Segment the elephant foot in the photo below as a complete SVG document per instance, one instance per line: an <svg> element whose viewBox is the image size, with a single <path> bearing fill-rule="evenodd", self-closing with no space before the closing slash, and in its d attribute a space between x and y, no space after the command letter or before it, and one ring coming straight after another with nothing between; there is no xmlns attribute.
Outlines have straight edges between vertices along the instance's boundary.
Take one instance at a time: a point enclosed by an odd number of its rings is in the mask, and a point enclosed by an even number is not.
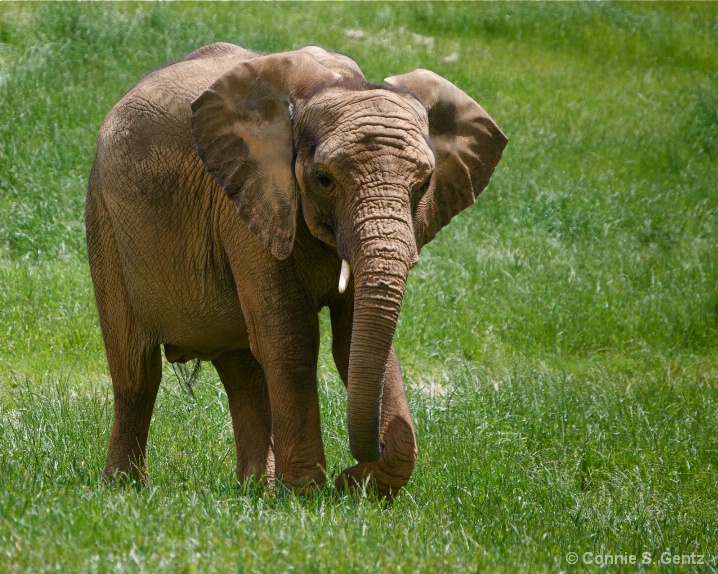
<svg viewBox="0 0 718 574"><path fill-rule="evenodd" d="M294 493L299 494L308 494L321 488L326 483L326 474L324 469L320 468L309 472L285 474L277 477L277 483L286 487Z"/></svg>
<svg viewBox="0 0 718 574"><path fill-rule="evenodd" d="M268 485L270 490L274 490L275 482L275 463L273 450L270 445L268 448L252 451L237 447L237 479L240 484L261 484Z"/></svg>
<svg viewBox="0 0 718 574"><path fill-rule="evenodd" d="M343 471L335 481L335 487L339 490L347 490L351 492L364 489L383 498L392 499L409 481L414 469L417 457L417 448L412 426L408 417L394 417L386 428L382 438L384 442L379 459L370 463L359 463Z"/></svg>
<svg viewBox="0 0 718 574"><path fill-rule="evenodd" d="M102 477L103 482L108 485L133 486L142 486L146 484L147 480L147 472L145 468L138 468L133 465L130 469L119 468L108 464L103 470Z"/></svg>
<svg viewBox="0 0 718 574"><path fill-rule="evenodd" d="M403 462L399 464L388 464L383 453L377 461L370 463L359 463L343 471L335 480L335 486L337 490L342 491L355 492L364 490L368 493L375 494L382 498L391 499L409 482L414 466L414 460Z"/></svg>

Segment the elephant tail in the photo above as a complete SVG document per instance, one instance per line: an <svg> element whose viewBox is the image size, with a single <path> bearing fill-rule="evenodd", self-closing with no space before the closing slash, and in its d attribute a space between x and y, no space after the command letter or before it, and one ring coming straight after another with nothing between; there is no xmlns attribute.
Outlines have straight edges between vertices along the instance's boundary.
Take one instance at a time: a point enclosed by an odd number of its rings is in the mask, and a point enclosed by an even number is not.
<svg viewBox="0 0 718 574"><path fill-rule="evenodd" d="M197 383L201 372L202 361L196 358L190 367L190 363L171 363L173 371L178 380L186 392L192 396L194 396L193 390Z"/></svg>

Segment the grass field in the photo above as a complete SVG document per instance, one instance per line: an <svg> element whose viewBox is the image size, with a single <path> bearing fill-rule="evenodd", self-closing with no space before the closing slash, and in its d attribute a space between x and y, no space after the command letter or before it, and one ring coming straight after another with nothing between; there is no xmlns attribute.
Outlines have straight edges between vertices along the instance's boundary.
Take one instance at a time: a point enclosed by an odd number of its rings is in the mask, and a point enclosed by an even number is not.
<svg viewBox="0 0 718 574"><path fill-rule="evenodd" d="M580 571L636 557L625 571L718 571L718 4L609 4L439 3L48 4L2 3L0 11L0 572L307 572ZM318 43L351 54L372 81L419 67L429 68L453 81L485 107L511 139L487 192L422 251L420 264L412 271L396 339L420 445L418 466L407 490L393 503L339 496L330 488L302 497L236 485L230 418L220 382L208 365L192 397L168 367L155 411L149 446L150 483L144 488L107 488L100 483L111 419L111 393L86 260L83 224L84 191L100 122L112 106L143 74L218 39L269 52ZM323 430L330 476L351 462L346 433L345 393L333 367L325 334L319 363ZM668 566L662 562L691 555L705 563Z"/></svg>

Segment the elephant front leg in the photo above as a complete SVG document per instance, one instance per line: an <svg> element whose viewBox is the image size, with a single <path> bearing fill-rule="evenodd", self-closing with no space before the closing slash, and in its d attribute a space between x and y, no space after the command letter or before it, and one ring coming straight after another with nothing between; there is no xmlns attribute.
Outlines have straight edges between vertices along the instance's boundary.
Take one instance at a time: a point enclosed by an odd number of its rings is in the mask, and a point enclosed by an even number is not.
<svg viewBox="0 0 718 574"><path fill-rule="evenodd" d="M253 351L261 365L266 378L271 417L272 448L274 456L275 474L277 481L298 490L321 486L325 481L325 459L320 426L320 417L316 373L319 345L319 331L316 313L298 313L296 306L281 313L267 313L252 321L253 339Z"/></svg>
<svg viewBox="0 0 718 574"><path fill-rule="evenodd" d="M379 459L370 463L360 463L344 470L335 481L336 488L340 490L347 488L352 492L366 483L368 490L389 498L397 494L399 490L407 484L413 472L417 456L417 446L409 409L405 393L399 364L394 348L392 347L386 368L381 410L380 435L383 447ZM346 386L348 378L348 369L351 335L351 312L336 312L332 310L333 352L336 366Z"/></svg>
<svg viewBox="0 0 718 574"><path fill-rule="evenodd" d="M274 481L274 460L272 450L272 431L271 410L265 377L262 368L249 350L242 350L231 353L226 353L213 361L227 394L236 446L237 476L240 483L248 479Z"/></svg>

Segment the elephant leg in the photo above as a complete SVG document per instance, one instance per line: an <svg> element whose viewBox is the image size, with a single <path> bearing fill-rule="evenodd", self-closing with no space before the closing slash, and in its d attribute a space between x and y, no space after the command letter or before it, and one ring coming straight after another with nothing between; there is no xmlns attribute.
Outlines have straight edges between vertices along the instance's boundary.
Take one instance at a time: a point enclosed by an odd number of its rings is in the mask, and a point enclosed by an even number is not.
<svg viewBox="0 0 718 574"><path fill-rule="evenodd" d="M250 234L237 236L235 220L226 220L223 224L223 232L227 238L228 256L248 331L251 351L264 372L271 413L271 451L274 456L274 468L276 481L298 490L320 486L325 482L326 465L321 431L317 382L317 366L319 347L319 325L317 305L299 276L293 258L279 261Z"/></svg>
<svg viewBox="0 0 718 574"><path fill-rule="evenodd" d="M417 456L416 440L404 388L399 364L393 345L386 368L381 410L380 434L383 447L379 460L369 463L361 463L346 469L336 478L335 485L337 489L347 488L352 491L366 483L369 490L389 498L397 494L399 490L407 484L413 472ZM338 371L346 386L348 378L348 370L351 335L351 312L336 312L332 309L333 345L333 354Z"/></svg>
<svg viewBox="0 0 718 574"><path fill-rule="evenodd" d="M274 481L274 462L272 448L272 431L271 410L264 373L261 366L248 349L222 355L212 363L215 367L227 393L236 445L237 477L240 482L250 479Z"/></svg>
<svg viewBox="0 0 718 574"><path fill-rule="evenodd" d="M109 479L117 474L140 480L146 479L146 447L151 417L161 377L161 356L159 346L138 325L125 288L120 258L117 251L110 221L103 203L92 193L88 193L86 225L89 259L102 331L114 393L114 416L104 474Z"/></svg>
<svg viewBox="0 0 718 574"><path fill-rule="evenodd" d="M119 353L109 361L114 393L114 416L104 474L108 479L118 474L144 481L147 475L146 460L146 448L152 413L161 377L161 356L159 346L145 346L138 349L135 345L133 352ZM106 344L108 355L117 353L116 347Z"/></svg>
<svg viewBox="0 0 718 574"><path fill-rule="evenodd" d="M302 313L298 311L299 305L289 305L277 313L266 313L254 316L249 329L257 334L253 336L253 350L265 373L271 410L272 440L276 479L286 485L299 490L309 487L318 487L324 483L326 465L320 426L319 402L316 376L319 342L318 319L316 313ZM280 322L274 322L279 317L284 319Z"/></svg>

